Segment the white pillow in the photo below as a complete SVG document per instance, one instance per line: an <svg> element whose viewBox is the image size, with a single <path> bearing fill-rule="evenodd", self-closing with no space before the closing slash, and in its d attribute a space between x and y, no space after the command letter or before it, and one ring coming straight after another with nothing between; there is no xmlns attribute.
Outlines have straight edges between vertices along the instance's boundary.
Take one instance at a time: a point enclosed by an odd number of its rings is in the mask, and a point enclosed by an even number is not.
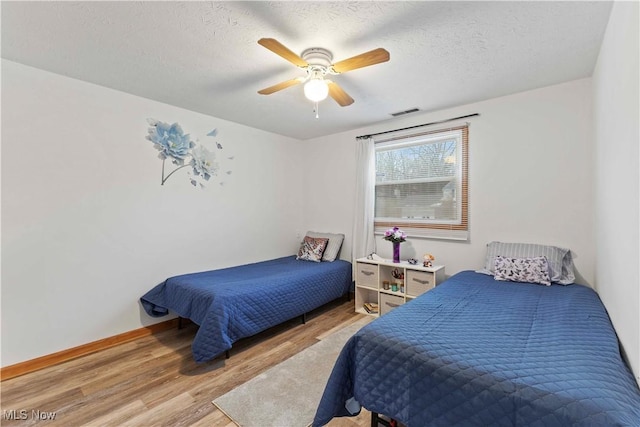
<svg viewBox="0 0 640 427"><path fill-rule="evenodd" d="M337 257L340 251L345 235L343 234L329 233L325 233L309 231L306 234L306 236L317 238L325 238L329 239L327 246L322 257L322 261L334 261Z"/></svg>
<svg viewBox="0 0 640 427"><path fill-rule="evenodd" d="M573 283L575 279L571 251L567 249L551 246L535 244L519 243L507 243L494 241L487 244L487 250L484 269L477 272L494 276L495 256L518 258L528 258L540 256L546 257L549 267L549 271L551 282L565 285Z"/></svg>

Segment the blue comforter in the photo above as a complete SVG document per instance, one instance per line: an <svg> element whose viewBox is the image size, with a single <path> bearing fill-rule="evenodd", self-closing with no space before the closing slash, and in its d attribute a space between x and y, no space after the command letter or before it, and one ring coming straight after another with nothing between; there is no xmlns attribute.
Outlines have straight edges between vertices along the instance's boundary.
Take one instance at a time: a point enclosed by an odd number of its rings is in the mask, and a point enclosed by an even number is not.
<svg viewBox="0 0 640 427"><path fill-rule="evenodd" d="M621 358L616 335L601 301L594 291L582 285L546 286L515 282L497 282L490 276L467 271L459 273L429 292L381 317L362 329L347 342L336 363L315 416L314 426L324 425L334 416L352 415L344 408L347 401L357 409L359 404L371 411L387 415L411 427L440 426L640 426L640 391L631 373Z"/></svg>
<svg viewBox="0 0 640 427"><path fill-rule="evenodd" d="M348 292L352 282L352 271L350 262L339 260L328 262L314 262L298 260L292 256L247 265L171 277L142 296L141 303L147 313L153 317L165 316L171 309L180 316L191 320L200 326L192 344L193 357L198 363L212 359L230 348L235 341L255 334L278 324L306 313Z"/></svg>

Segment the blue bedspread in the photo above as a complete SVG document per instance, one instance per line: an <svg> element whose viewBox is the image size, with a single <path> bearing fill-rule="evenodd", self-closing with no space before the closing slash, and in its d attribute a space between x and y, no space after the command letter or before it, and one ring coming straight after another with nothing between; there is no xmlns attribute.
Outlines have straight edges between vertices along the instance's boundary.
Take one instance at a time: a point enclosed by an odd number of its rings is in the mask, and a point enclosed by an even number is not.
<svg viewBox="0 0 640 427"><path fill-rule="evenodd" d="M198 362L203 362L211 359L231 348L232 344L239 339L250 336L283 322L308 312L348 292L352 282L352 271L350 262L339 260L328 262L314 262L298 260L292 256L247 265L171 277L142 296L141 303L148 314L155 317L164 316L172 310L180 316L191 320L200 326L192 344L193 357Z"/></svg>
<svg viewBox="0 0 640 427"><path fill-rule="evenodd" d="M594 291L582 285L552 286L496 281L490 276L467 271L459 273L431 291L379 318L362 329L349 340L338 358L317 411L313 426L325 425L332 417L349 415L344 403L352 397L368 410L389 416L411 427L440 426L640 426L640 391L630 371L621 359L616 336L604 307Z"/></svg>

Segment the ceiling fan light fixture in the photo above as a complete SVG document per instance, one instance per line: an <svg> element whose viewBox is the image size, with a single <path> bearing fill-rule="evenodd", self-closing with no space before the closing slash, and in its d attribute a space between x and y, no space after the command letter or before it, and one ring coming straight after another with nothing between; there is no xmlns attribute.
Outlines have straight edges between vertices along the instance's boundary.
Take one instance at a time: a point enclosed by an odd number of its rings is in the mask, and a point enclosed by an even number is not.
<svg viewBox="0 0 640 427"><path fill-rule="evenodd" d="M301 69L306 70L307 74L306 78L296 78L265 88L257 92L262 95L268 95L295 85L305 82L304 87L305 97L316 104L315 108L317 117L318 102L324 100L328 95L332 98L342 107L353 104L354 100L335 82L325 79L325 75L337 75L353 70L389 61L390 57L389 52L382 48L378 48L349 58L333 64L333 54L326 49L318 47L308 48L299 56L278 41L272 38L261 38L258 43Z"/></svg>
<svg viewBox="0 0 640 427"><path fill-rule="evenodd" d="M314 102L319 102L327 98L329 91L328 84L324 79L320 78L314 78L306 82L304 86L304 93L307 99Z"/></svg>

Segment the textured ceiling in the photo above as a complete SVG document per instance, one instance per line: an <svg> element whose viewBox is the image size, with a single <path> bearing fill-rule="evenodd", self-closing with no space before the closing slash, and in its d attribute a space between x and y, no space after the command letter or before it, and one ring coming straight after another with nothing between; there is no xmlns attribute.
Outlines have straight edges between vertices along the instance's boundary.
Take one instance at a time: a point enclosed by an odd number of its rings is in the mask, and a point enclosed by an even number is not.
<svg viewBox="0 0 640 427"><path fill-rule="evenodd" d="M423 111L432 111L590 76L594 68L611 7L611 2L479 2L57 2L1 2L2 58L302 140L352 129L389 119L391 113L416 107ZM336 62L381 46L390 52L391 61L346 73L333 78L356 102L349 107L341 107L330 98L320 103L320 118L316 120L311 102L305 99L300 85L267 96L256 94L259 89L300 76L305 73L257 43L262 37L275 38L297 54L310 47L329 48Z"/></svg>

